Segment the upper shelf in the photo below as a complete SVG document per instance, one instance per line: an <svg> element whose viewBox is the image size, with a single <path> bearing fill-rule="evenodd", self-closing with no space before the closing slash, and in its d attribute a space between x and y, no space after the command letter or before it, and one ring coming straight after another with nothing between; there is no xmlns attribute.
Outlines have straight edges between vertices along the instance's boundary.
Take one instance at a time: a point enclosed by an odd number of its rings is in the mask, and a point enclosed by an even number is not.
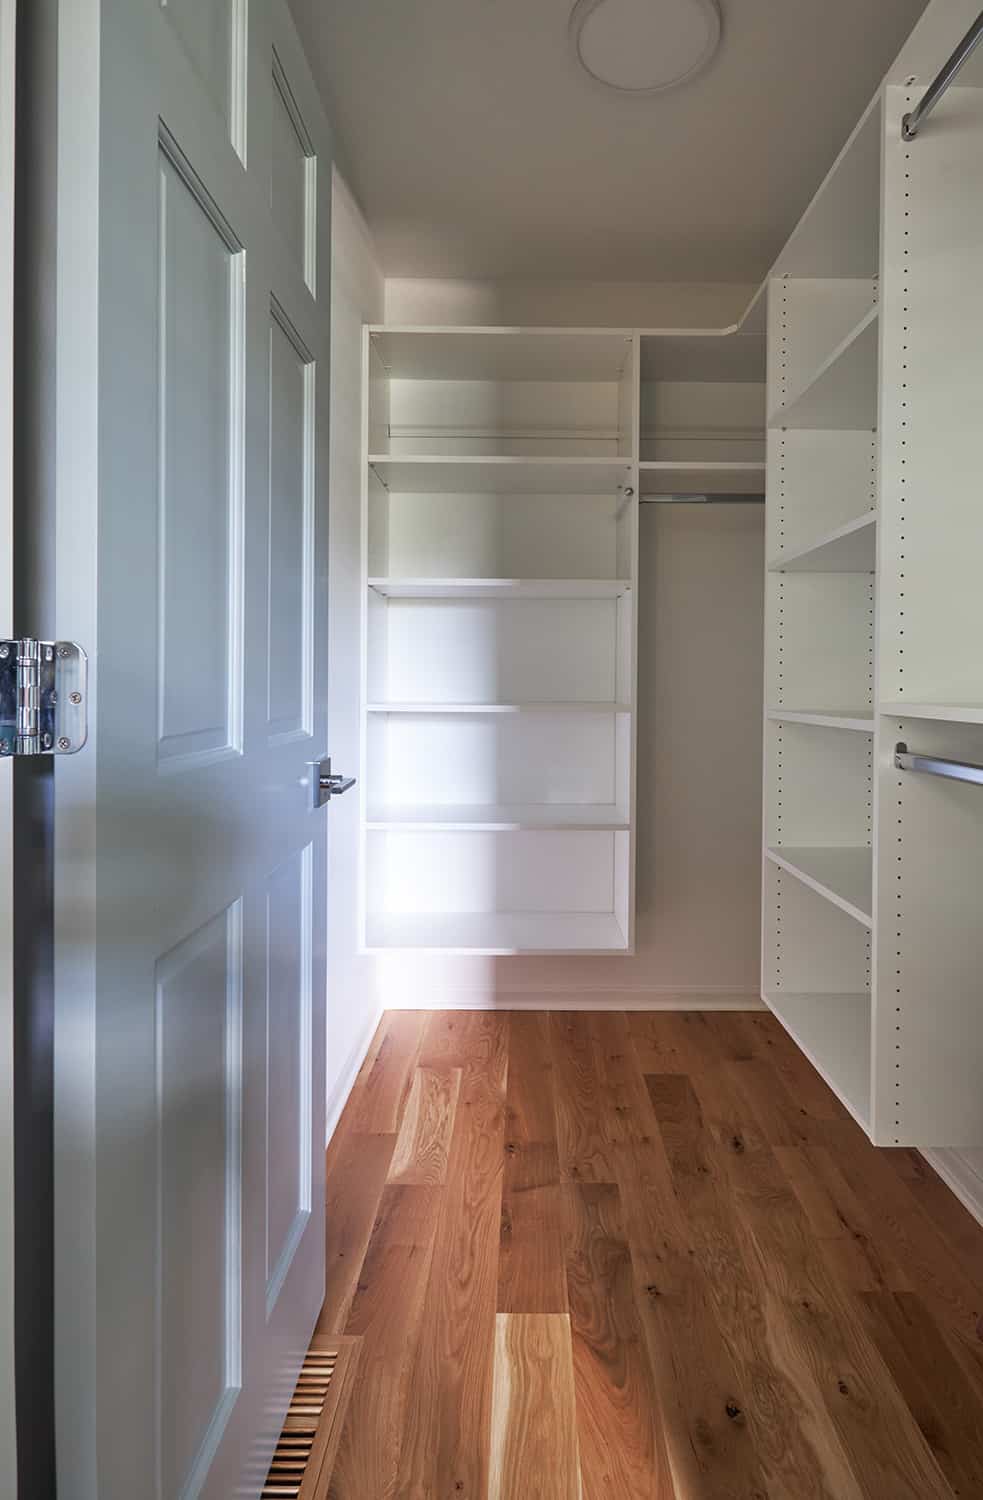
<svg viewBox="0 0 983 1500"><path fill-rule="evenodd" d="M646 333L642 335L640 349L641 379L645 381L728 383L764 383L766 376L766 341L763 335L694 330L681 333Z"/></svg>
<svg viewBox="0 0 983 1500"><path fill-rule="evenodd" d="M976 725L983 724L983 704L963 704L895 701L882 704L879 711L883 714L903 719L911 718L953 723L970 724Z"/></svg>
<svg viewBox="0 0 983 1500"><path fill-rule="evenodd" d="M620 378L632 353L633 335L626 331L466 327L450 329L430 326L394 327L375 326L369 329L373 346L390 376L403 379L509 381L615 381Z"/></svg>
<svg viewBox="0 0 983 1500"><path fill-rule="evenodd" d="M777 572L874 572L876 548L876 511L872 510L829 532L808 546L791 550L769 562L769 570Z"/></svg>
<svg viewBox="0 0 983 1500"><path fill-rule="evenodd" d="M541 599L616 598L630 591L630 581L625 579L506 579L484 578L411 578L370 577L368 586L382 596L401 599L417 599L536 598Z"/></svg>
<svg viewBox="0 0 983 1500"><path fill-rule="evenodd" d="M771 861L868 928L872 927L872 875L873 857L872 848L865 846L841 846L797 848L779 846L766 849L766 855Z"/></svg>
<svg viewBox="0 0 983 1500"><path fill-rule="evenodd" d="M824 277L865 277L877 274L879 257L880 160L881 146L881 106L879 95L872 103L850 137L779 256L769 275L799 278Z"/></svg>
<svg viewBox="0 0 983 1500"><path fill-rule="evenodd" d="M810 380L787 404L774 410L769 419L769 426L788 429L873 430L877 422L878 306L874 305L823 362Z"/></svg>
<svg viewBox="0 0 983 1500"><path fill-rule="evenodd" d="M632 466L623 458L565 458L500 456L484 457L429 455L392 456L369 455L369 465L390 491L408 493L610 494L629 485Z"/></svg>
<svg viewBox="0 0 983 1500"><path fill-rule="evenodd" d="M765 464L761 462L739 461L704 461L684 462L664 461L646 462L639 464L639 486L641 496L725 494L746 494L750 496L764 494Z"/></svg>

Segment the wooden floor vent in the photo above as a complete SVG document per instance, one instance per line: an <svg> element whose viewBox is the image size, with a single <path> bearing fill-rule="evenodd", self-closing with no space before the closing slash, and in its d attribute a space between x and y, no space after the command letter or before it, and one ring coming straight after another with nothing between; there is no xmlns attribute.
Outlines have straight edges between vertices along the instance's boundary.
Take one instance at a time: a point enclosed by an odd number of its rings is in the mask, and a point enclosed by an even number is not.
<svg viewBox="0 0 983 1500"><path fill-rule="evenodd" d="M315 1335L299 1375L260 1500L324 1500L357 1359L359 1339L331 1338Z"/></svg>

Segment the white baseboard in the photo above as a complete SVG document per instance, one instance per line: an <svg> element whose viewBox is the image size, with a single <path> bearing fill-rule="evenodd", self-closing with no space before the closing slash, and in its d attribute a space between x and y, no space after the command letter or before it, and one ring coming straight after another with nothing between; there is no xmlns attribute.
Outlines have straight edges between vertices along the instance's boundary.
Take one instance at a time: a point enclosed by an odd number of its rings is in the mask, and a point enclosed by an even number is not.
<svg viewBox="0 0 983 1500"><path fill-rule="evenodd" d="M938 1148L922 1150L921 1154L975 1219L983 1225L983 1174L959 1151Z"/></svg>
<svg viewBox="0 0 983 1500"><path fill-rule="evenodd" d="M384 1010L379 1006L372 1015L366 1030L353 1049L345 1063L326 1101L325 1144L329 1144L376 1032Z"/></svg>
<svg viewBox="0 0 983 1500"><path fill-rule="evenodd" d="M756 992L736 992L731 990L679 989L660 989L616 991L578 990L556 988L524 992L501 991L490 993L486 991L438 993L431 995L423 1008L416 994L410 994L403 1000L388 994L386 998L386 1009L477 1010L532 1010L555 1011L597 1010L668 1011L696 1010L715 1011L762 1011L767 1009Z"/></svg>

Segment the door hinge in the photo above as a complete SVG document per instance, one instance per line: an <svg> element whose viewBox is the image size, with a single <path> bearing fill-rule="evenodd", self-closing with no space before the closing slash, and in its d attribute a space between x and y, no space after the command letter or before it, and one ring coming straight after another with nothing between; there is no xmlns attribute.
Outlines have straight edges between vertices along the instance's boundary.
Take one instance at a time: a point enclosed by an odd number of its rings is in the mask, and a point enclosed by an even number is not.
<svg viewBox="0 0 983 1500"><path fill-rule="evenodd" d="M24 639L0 639L0 757L77 753L87 740L87 656L75 642Z"/></svg>

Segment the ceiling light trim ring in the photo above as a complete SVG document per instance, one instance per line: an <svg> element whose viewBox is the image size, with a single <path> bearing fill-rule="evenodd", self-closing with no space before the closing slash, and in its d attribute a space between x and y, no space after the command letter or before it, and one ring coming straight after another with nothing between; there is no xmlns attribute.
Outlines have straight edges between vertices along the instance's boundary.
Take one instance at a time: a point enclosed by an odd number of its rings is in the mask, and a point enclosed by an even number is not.
<svg viewBox="0 0 983 1500"><path fill-rule="evenodd" d="M576 0L568 24L568 35L577 62L594 83L628 97L644 97L663 93L688 81L709 64L719 47L722 29L720 11L716 0L690 0L707 20L707 43L695 60L681 73L675 77L656 84L639 86L619 84L595 72L586 60L580 46L581 33L591 15L609 0Z"/></svg>

